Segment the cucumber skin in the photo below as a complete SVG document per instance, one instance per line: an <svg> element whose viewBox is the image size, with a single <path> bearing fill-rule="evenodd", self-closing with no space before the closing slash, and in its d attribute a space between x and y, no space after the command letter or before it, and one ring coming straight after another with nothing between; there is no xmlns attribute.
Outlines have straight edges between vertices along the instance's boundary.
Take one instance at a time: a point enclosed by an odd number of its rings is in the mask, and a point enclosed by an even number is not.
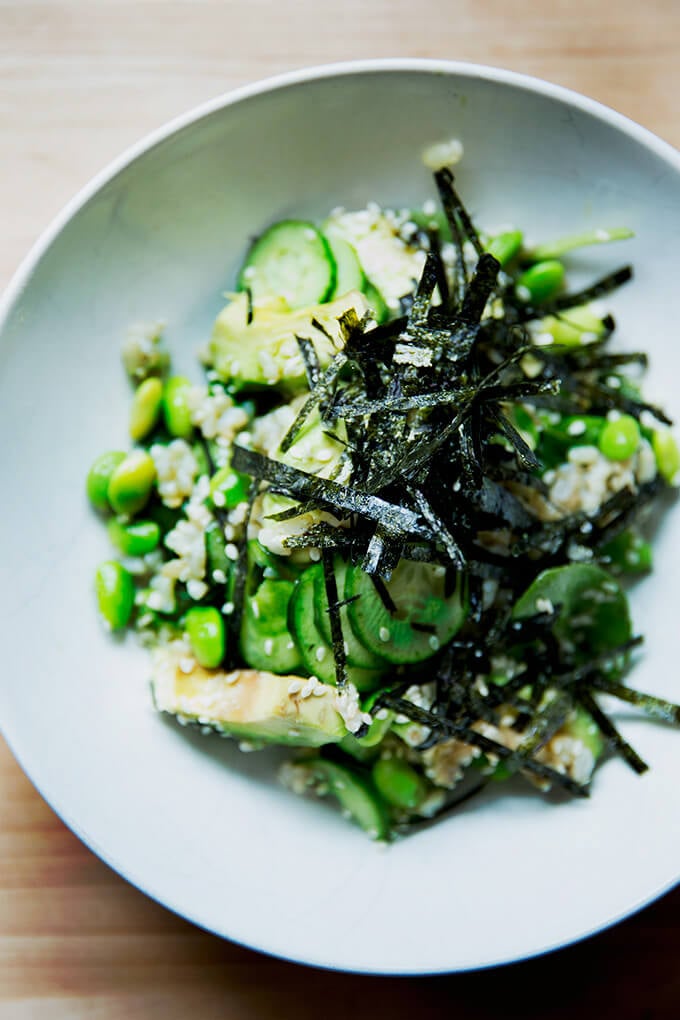
<svg viewBox="0 0 680 1020"><path fill-rule="evenodd" d="M303 220L287 219L275 222L258 237L249 248L238 276L237 287L240 291L250 290L255 300L262 297L286 297L291 310L328 301L335 290L337 274L335 260L327 240L313 223ZM322 284L313 291L301 288L293 300L257 282L257 277L250 275L249 270L259 267L262 279L267 280L266 268L268 263L274 266L286 258L286 253L276 249L276 239L288 234L313 232L315 242L321 250L312 256L312 264L316 261L317 266L321 266L322 260L328 271L323 276ZM309 270L302 275L305 281L309 279ZM300 241L309 239L303 236Z"/></svg>

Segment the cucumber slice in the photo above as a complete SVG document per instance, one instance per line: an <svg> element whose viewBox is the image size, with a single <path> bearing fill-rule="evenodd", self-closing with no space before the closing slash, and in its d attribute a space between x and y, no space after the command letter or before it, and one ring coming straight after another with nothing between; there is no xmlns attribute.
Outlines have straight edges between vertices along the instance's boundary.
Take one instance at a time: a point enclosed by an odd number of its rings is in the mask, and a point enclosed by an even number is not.
<svg viewBox="0 0 680 1020"><path fill-rule="evenodd" d="M367 279L363 288L369 307L372 312L377 324L381 324L387 321L390 316L387 304L382 294L378 289L371 281Z"/></svg>
<svg viewBox="0 0 680 1020"><path fill-rule="evenodd" d="M310 675L314 675L325 684L336 684L335 662L332 647L324 638L317 624L315 616L315 587L320 565L307 569L297 583L290 602L288 617L289 628L294 637L300 653L304 669ZM379 682L381 672L348 664L347 671L349 681L353 683L359 691L373 690Z"/></svg>
<svg viewBox="0 0 680 1020"><path fill-rule="evenodd" d="M352 769L323 758L317 758L298 767L309 769L311 779L324 790L336 797L343 811L348 813L372 839L383 840L390 837L390 821L388 809L382 798L368 778L364 778Z"/></svg>
<svg viewBox="0 0 680 1020"><path fill-rule="evenodd" d="M356 251L349 242L342 238L334 235L330 230L324 237L331 251L336 267L336 279L332 298L334 299L354 290L363 291L366 283L366 278L362 268Z"/></svg>
<svg viewBox="0 0 680 1020"><path fill-rule="evenodd" d="M246 256L238 281L239 290L249 289L254 301L270 297L282 297L292 310L327 301L335 288L336 274L335 262L327 241L312 223L300 220L283 220L270 227L254 242Z"/></svg>
<svg viewBox="0 0 680 1020"><path fill-rule="evenodd" d="M346 647L347 664L372 669L385 669L389 665L386 659L367 648L360 642L350 626L346 605L340 609L341 626ZM332 647L331 627L323 568L317 571L315 582L315 620L323 638L328 645ZM334 567L339 598L343 597L345 586L347 565L339 560Z"/></svg>
<svg viewBox="0 0 680 1020"><path fill-rule="evenodd" d="M430 564L401 560L386 587L398 610L393 615L388 612L375 589L370 577L358 567L349 566L347 570L344 598L355 598L348 606L348 615L353 629L361 643L393 664L412 663L427 659L454 636L464 621L467 611L467 601L464 593L462 577L458 576L456 588L449 598L444 597L445 572L443 567ZM428 627L427 631L419 629L417 625Z"/></svg>
<svg viewBox="0 0 680 1020"><path fill-rule="evenodd" d="M245 599L240 638L240 649L243 659L250 667L280 674L290 674L301 670L302 662L298 649L287 628L288 606L294 585L288 581L267 579L260 585L255 594Z"/></svg>

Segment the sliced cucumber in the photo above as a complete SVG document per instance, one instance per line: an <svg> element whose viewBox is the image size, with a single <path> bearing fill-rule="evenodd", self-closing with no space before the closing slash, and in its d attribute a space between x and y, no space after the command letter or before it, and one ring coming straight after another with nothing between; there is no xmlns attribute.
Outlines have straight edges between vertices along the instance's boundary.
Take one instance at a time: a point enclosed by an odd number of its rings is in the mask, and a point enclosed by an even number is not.
<svg viewBox="0 0 680 1020"><path fill-rule="evenodd" d="M367 278L363 289L368 305L374 316L376 323L381 324L387 321L390 316L387 304L382 294L374 284Z"/></svg>
<svg viewBox="0 0 680 1020"><path fill-rule="evenodd" d="M338 237L331 229L323 235L335 262L335 287L331 296L333 300L352 290L363 290L366 282L366 277L359 261L359 257L351 244L342 237Z"/></svg>
<svg viewBox="0 0 680 1020"><path fill-rule="evenodd" d="M389 665L386 659L367 648L360 642L351 627L346 606L340 609L340 617L348 664L371 669L385 669ZM315 587L315 620L326 643L332 647L331 627L323 568L316 570ZM347 565L339 559L334 567L339 598L342 599L345 588Z"/></svg>
<svg viewBox="0 0 680 1020"><path fill-rule="evenodd" d="M316 591L315 586L318 571L316 566L306 570L297 583L290 602L288 617L289 627L298 647L304 668L309 675L313 675L323 682L329 684L336 684L335 660L332 647L324 638L316 621L315 610ZM375 688L380 679L380 671L355 666L348 663L347 672L349 681L355 684L359 691L367 691Z"/></svg>
<svg viewBox="0 0 680 1020"><path fill-rule="evenodd" d="M428 658L453 637L464 621L467 611L462 578L458 577L456 587L452 595L445 599L445 569L435 565L401 560L386 587L396 607L394 615L388 612L368 575L358 567L350 566L347 571L344 596L353 600L348 606L348 615L353 629L362 644L377 654L396 664L417 662Z"/></svg>
<svg viewBox="0 0 680 1020"><path fill-rule="evenodd" d="M312 778L321 788L336 797L343 811L348 813L374 840L386 840L390 834L390 822L389 811L381 796L369 780L354 770L323 758L318 758L306 763L301 767L309 770Z"/></svg>
<svg viewBox="0 0 680 1020"><path fill-rule="evenodd" d="M240 649L244 660L251 668L266 670L279 674L290 674L300 670L302 663L298 649L287 628L288 606L294 585L290 581L265 579L254 594L245 599L240 639Z"/></svg>
<svg viewBox="0 0 680 1020"><path fill-rule="evenodd" d="M327 240L312 223L300 220L283 220L270 227L252 245L247 255L239 277L239 289L250 291L254 301L270 297L283 297L291 309L301 308L328 300L335 288L336 276L335 262Z"/></svg>

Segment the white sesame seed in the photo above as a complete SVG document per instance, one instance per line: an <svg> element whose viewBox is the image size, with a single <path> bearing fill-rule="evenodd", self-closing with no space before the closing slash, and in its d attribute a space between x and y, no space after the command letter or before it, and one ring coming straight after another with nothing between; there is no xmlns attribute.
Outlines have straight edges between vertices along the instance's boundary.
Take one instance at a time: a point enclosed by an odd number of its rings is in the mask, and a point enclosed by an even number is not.
<svg viewBox="0 0 680 1020"><path fill-rule="evenodd" d="M322 646L318 646L315 651L315 658L317 662L321 663L325 657L326 653L326 649Z"/></svg>
<svg viewBox="0 0 680 1020"><path fill-rule="evenodd" d="M225 554L230 560L235 561L238 559L238 550L236 546L232 543L228 543L225 547Z"/></svg>
<svg viewBox="0 0 680 1020"><path fill-rule="evenodd" d="M312 695L316 697L323 697L328 689L325 685L321 684L316 684L312 690Z"/></svg>
<svg viewBox="0 0 680 1020"><path fill-rule="evenodd" d="M390 641L391 636L390 632L388 628L383 626L379 630L379 638L384 644Z"/></svg>
<svg viewBox="0 0 680 1020"><path fill-rule="evenodd" d="M274 643L272 638L267 638L263 643L263 648L265 655L270 656L272 655Z"/></svg>
<svg viewBox="0 0 680 1020"><path fill-rule="evenodd" d="M214 492L213 497L213 501L216 507L224 507L226 500L225 495L223 491L218 489Z"/></svg>
<svg viewBox="0 0 680 1020"><path fill-rule="evenodd" d="M221 609L222 613L226 615L230 615L234 613L235 606L233 602L226 602Z"/></svg>
<svg viewBox="0 0 680 1020"><path fill-rule="evenodd" d="M567 428L567 433L571 436L576 436L584 434L586 431L586 424L582 419L577 419L572 421Z"/></svg>
<svg viewBox="0 0 680 1020"><path fill-rule="evenodd" d="M321 559L321 551L316 548L311 548L309 551L309 557L312 562L319 562Z"/></svg>
<svg viewBox="0 0 680 1020"><path fill-rule="evenodd" d="M217 567L212 573L213 580L217 582L222 584L226 583L226 575L224 571Z"/></svg>
<svg viewBox="0 0 680 1020"><path fill-rule="evenodd" d="M438 637L434 634L429 636L428 643L430 647L433 651L437 651L440 647L440 643Z"/></svg>
<svg viewBox="0 0 680 1020"><path fill-rule="evenodd" d="M194 669L196 664L193 658L189 657L184 657L179 660L179 667L182 672L186 674L190 674Z"/></svg>
<svg viewBox="0 0 680 1020"><path fill-rule="evenodd" d="M288 689L288 694L295 695L301 691L302 684L299 680L295 679L290 682Z"/></svg>
<svg viewBox="0 0 680 1020"><path fill-rule="evenodd" d="M255 619L259 619L260 615L260 609L259 604L256 599L253 599L251 603L251 610L253 615Z"/></svg>
<svg viewBox="0 0 680 1020"><path fill-rule="evenodd" d="M376 718L381 721L385 721L389 716L389 712L387 708L382 708L377 711Z"/></svg>

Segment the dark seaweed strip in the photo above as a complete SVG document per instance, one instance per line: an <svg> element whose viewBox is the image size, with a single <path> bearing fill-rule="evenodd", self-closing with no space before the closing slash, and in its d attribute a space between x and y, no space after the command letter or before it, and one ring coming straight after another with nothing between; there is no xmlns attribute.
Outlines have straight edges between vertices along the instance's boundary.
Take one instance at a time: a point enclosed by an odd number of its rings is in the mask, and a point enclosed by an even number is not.
<svg viewBox="0 0 680 1020"><path fill-rule="evenodd" d="M314 408L330 396L331 390L335 384L338 376L348 361L346 354L339 352L333 359L323 375L309 395L300 409L296 418L281 441L279 448L283 452L289 450Z"/></svg>
<svg viewBox="0 0 680 1020"><path fill-rule="evenodd" d="M328 604L328 610L331 633L332 647L335 662L336 684L339 690L347 685L347 672L345 648L340 614L338 606L338 592L334 566L334 557L332 553L324 550L322 558L326 595Z"/></svg>
<svg viewBox="0 0 680 1020"><path fill-rule="evenodd" d="M435 172L435 179L449 224L453 218L458 221L465 235L473 245L479 258L485 253L475 227L469 215L457 193L454 186L454 178L452 172L445 167Z"/></svg>
<svg viewBox="0 0 680 1020"><path fill-rule="evenodd" d="M226 618L226 648L227 666L233 667L238 665L238 655L248 570L248 531L254 503L260 488L260 482L259 478L253 478L248 492L246 513L243 522L242 534L237 543L237 555L231 575L231 595L230 600L233 605L233 610Z"/></svg>
<svg viewBox="0 0 680 1020"><path fill-rule="evenodd" d="M266 515L264 519L279 522L284 522L290 520L319 509L318 501L312 500L305 503L298 503L294 506L272 514Z"/></svg>
<svg viewBox="0 0 680 1020"><path fill-rule="evenodd" d="M651 404L629 398L616 389L601 383L589 383L586 388L591 396L592 405L602 407L607 410L614 409L622 411L638 419L645 410L659 421L667 425L673 425L672 421L663 410ZM600 398L599 406L593 395Z"/></svg>
<svg viewBox="0 0 680 1020"><path fill-rule="evenodd" d="M314 389L319 383L321 375L321 369L317 353L312 340L296 334L295 338L302 358L310 391Z"/></svg>
<svg viewBox="0 0 680 1020"><path fill-rule="evenodd" d="M232 463L234 469L272 483L277 490L294 498L309 499L318 499L319 503L329 507L332 513L341 510L359 515L382 524L388 529L405 534L421 535L428 539L432 537L429 529L415 512L360 490L316 476L276 461L239 445L234 445Z"/></svg>
<svg viewBox="0 0 680 1020"><path fill-rule="evenodd" d="M343 403L336 406L337 413L348 421L361 417L384 412L397 413L412 410L420 410L460 403L463 398L471 399L477 391L469 387L463 387L459 389L449 389L438 392L434 391L406 396L385 396L384 398L362 403Z"/></svg>
<svg viewBox="0 0 680 1020"><path fill-rule="evenodd" d="M370 575L379 575L386 580L390 579L392 573L400 559L402 544L399 540L399 536L391 533L378 524L370 541L361 565L363 571Z"/></svg>
<svg viewBox="0 0 680 1020"><path fill-rule="evenodd" d="M457 542L444 523L434 510L422 492L414 486L407 485L406 488L423 517L430 526L437 542L441 543L451 563L458 569L462 569L465 565L465 558Z"/></svg>
<svg viewBox="0 0 680 1020"><path fill-rule="evenodd" d="M282 541L283 546L287 549L307 548L311 547L326 548L349 548L351 541L345 530L324 522L320 522L313 525L303 533L287 536Z"/></svg>
<svg viewBox="0 0 680 1020"><path fill-rule="evenodd" d="M485 753L494 755L520 771L527 771L545 781L556 784L575 795L585 797L589 795L588 787L575 781L568 776L530 757L523 757L516 751L478 732L468 725L458 723L449 719L442 719L433 713L413 705L410 701L386 694L379 696L378 703L405 715L413 720L433 729L439 729L444 735L456 738L478 748Z"/></svg>
<svg viewBox="0 0 680 1020"><path fill-rule="evenodd" d="M485 383L480 387L479 394L480 402L492 401L514 402L539 396L557 394L559 390L559 380L550 379L548 380L525 381L508 384L504 386L492 386Z"/></svg>
<svg viewBox="0 0 680 1020"><path fill-rule="evenodd" d="M588 287L580 291L567 294L557 298L547 306L543 314L546 314L554 310L558 311L566 309L593 301L613 291L627 282L632 278L633 274L632 266L628 265L606 275Z"/></svg>
<svg viewBox="0 0 680 1020"><path fill-rule="evenodd" d="M617 753L621 755L629 766L638 774L643 774L649 767L619 732L610 719L602 710L588 690L580 689L576 696L583 707L591 715L604 737L608 739Z"/></svg>
<svg viewBox="0 0 680 1020"><path fill-rule="evenodd" d="M247 316L246 321L247 325L251 325L253 320L253 301L252 290L248 287L246 287L245 290L247 302Z"/></svg>
<svg viewBox="0 0 680 1020"><path fill-rule="evenodd" d="M668 701L652 695L635 690L603 676L595 676L591 681L592 686L604 693L641 708L650 716L660 720L674 724L680 724L680 705Z"/></svg>
<svg viewBox="0 0 680 1020"><path fill-rule="evenodd" d="M376 591L386 611L391 615L397 613L397 606L393 600L382 578L379 575L373 574L370 577Z"/></svg>
<svg viewBox="0 0 680 1020"><path fill-rule="evenodd" d="M521 465L527 470L540 469L540 463L534 452L509 419L496 407L490 407L487 412L495 424L512 446Z"/></svg>
<svg viewBox="0 0 680 1020"><path fill-rule="evenodd" d="M436 252L430 249L427 254L425 264L415 292L408 318L407 332L411 325L423 325L427 323L428 312L438 276Z"/></svg>
<svg viewBox="0 0 680 1020"><path fill-rule="evenodd" d="M442 257L441 251L439 230L435 226L428 228L427 235L429 249L433 252L435 263L437 278L437 286L439 290L442 306L448 308L450 301L450 292L448 279Z"/></svg>
<svg viewBox="0 0 680 1020"><path fill-rule="evenodd" d="M500 264L494 256L488 253L483 253L480 258L471 280L466 290L460 314L461 319L468 324L474 324L480 321L488 300L494 289L500 268Z"/></svg>
<svg viewBox="0 0 680 1020"><path fill-rule="evenodd" d="M561 692L554 697L544 709L539 711L534 717L530 726L517 750L520 755L536 754L548 743L565 722L573 706L573 700L568 694Z"/></svg>

